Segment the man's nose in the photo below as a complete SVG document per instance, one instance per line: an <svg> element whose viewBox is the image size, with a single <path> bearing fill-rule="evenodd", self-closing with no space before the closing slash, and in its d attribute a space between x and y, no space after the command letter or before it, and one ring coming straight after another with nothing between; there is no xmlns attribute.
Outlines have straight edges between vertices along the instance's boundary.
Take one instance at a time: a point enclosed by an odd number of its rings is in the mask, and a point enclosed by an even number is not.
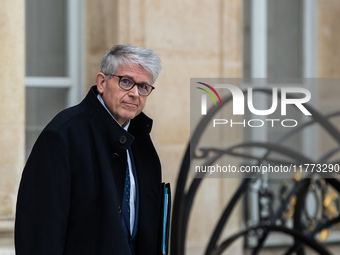
<svg viewBox="0 0 340 255"><path fill-rule="evenodd" d="M134 96L138 96L139 94L138 89L138 85L135 85L130 91L129 89L129 94L133 95Z"/></svg>

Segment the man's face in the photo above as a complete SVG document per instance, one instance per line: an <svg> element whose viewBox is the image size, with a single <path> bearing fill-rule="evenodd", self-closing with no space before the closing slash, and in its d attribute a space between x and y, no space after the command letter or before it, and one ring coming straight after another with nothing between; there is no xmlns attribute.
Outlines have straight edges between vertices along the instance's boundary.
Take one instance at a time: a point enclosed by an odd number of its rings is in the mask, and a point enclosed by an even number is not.
<svg viewBox="0 0 340 255"><path fill-rule="evenodd" d="M123 126L130 120L137 116L143 109L145 105L147 96L140 96L138 93L138 86L134 86L131 90L127 91L119 87L119 77L114 76L110 79L106 80L104 73L98 73L96 78L97 88L106 106L110 112L119 124ZM133 80L136 83L144 83L151 84L152 76L144 69L138 65L134 64L132 65L119 67L116 71L115 75L120 76L126 76Z"/></svg>

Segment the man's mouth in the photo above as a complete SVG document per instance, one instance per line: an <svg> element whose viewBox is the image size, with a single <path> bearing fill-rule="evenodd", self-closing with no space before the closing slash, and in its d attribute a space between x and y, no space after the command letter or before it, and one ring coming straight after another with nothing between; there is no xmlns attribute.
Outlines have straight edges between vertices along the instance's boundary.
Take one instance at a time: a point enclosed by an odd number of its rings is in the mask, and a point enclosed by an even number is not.
<svg viewBox="0 0 340 255"><path fill-rule="evenodd" d="M138 107L137 103L131 102L123 102L123 104L129 107Z"/></svg>

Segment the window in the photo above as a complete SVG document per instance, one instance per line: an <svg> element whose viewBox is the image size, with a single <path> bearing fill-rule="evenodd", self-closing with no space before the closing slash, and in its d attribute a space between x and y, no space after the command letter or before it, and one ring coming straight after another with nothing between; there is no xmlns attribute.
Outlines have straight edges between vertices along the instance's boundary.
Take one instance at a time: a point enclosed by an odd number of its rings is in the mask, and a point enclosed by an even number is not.
<svg viewBox="0 0 340 255"><path fill-rule="evenodd" d="M302 82L291 86L304 86L314 95L315 88L313 84L305 84L302 79L316 77L316 0L294 0L258 1L244 0L244 76L252 78L278 79L282 78L300 80ZM262 180L255 182L249 190L246 204L246 225L251 226L259 224L260 218L267 218L272 208L265 208L270 204L275 210L279 205L280 193L287 183L277 179L267 179L265 176ZM301 136L296 139L289 140L285 146L301 151L309 155L316 155L317 142L315 128L310 128ZM245 133L244 140L248 140L275 143L286 132L282 127L267 129L253 129ZM270 97L258 95L256 109L268 109L272 102ZM290 242L274 235L268 240L267 245L282 245ZM264 155L264 151L257 150L253 152L257 156ZM303 116L297 112L295 120L303 120ZM249 238L248 245L255 245L256 241ZM311 201L307 207L315 208L315 202ZM273 115L272 119L279 119L278 116ZM277 199L273 204L273 196ZM264 86L268 85L264 80Z"/></svg>
<svg viewBox="0 0 340 255"><path fill-rule="evenodd" d="M31 0L26 2L26 77L25 81L26 89L26 157L28 156L36 139L46 124L60 111L79 102L82 90L81 88L82 46L82 0Z"/></svg>

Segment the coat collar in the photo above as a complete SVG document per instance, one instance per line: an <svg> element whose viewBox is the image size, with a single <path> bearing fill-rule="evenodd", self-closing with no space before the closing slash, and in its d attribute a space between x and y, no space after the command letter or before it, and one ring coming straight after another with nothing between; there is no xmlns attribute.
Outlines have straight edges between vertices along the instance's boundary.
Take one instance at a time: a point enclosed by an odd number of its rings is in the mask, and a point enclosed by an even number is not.
<svg viewBox="0 0 340 255"><path fill-rule="evenodd" d="M135 136L148 134L151 132L152 124L152 120L143 113L141 113L133 119L131 121L129 129L129 133L125 130L113 119L100 102L97 98L98 92L96 86L92 86L90 90L85 98L83 102L89 107L90 111L91 118L95 121L97 125L109 138L115 144L117 144L121 147L126 149L130 147L134 140Z"/></svg>

